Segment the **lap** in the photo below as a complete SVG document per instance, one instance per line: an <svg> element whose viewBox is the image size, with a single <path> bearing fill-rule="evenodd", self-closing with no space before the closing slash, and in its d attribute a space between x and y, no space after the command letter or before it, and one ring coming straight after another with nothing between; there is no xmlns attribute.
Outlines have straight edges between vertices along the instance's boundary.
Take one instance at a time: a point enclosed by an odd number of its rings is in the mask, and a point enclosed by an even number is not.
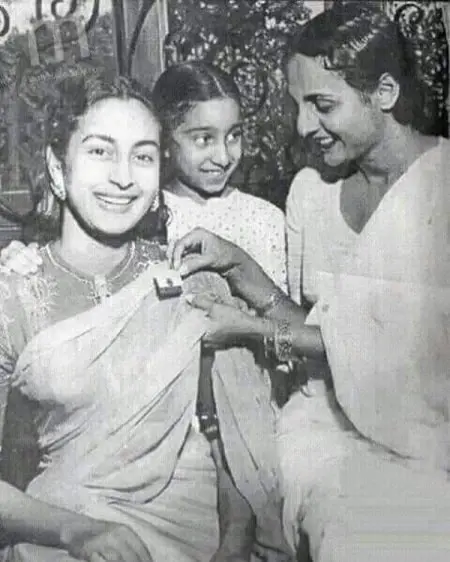
<svg viewBox="0 0 450 562"><path fill-rule="evenodd" d="M418 562L423 560L438 562L450 559L450 486L443 472L426 473L360 438L333 402L333 397L320 391L310 399L300 394L295 395L281 413L278 428L278 447L280 458L282 492L285 499L284 510L284 526L287 537L293 545L297 543L300 531L307 535L314 562L393 561Z"/></svg>
<svg viewBox="0 0 450 562"><path fill-rule="evenodd" d="M142 504L98 502L92 505L88 515L92 517L127 525L132 528L147 546L155 561L166 560L170 562L185 562L208 561L219 546L219 528L218 523L216 469L210 454L209 445L205 438L195 430L192 430L182 451L175 472L169 484L161 494L149 502ZM11 549L6 560L10 562L70 562L75 560L62 550L26 544L21 544Z"/></svg>

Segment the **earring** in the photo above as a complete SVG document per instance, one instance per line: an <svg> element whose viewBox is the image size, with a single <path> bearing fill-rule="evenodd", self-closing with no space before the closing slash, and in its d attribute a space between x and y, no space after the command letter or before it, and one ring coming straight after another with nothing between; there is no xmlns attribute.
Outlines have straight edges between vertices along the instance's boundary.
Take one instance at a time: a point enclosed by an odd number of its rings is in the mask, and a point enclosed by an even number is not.
<svg viewBox="0 0 450 562"><path fill-rule="evenodd" d="M66 191L64 185L62 185L58 183L52 182L51 186L54 193L57 198L61 201L65 201L66 197Z"/></svg>
<svg viewBox="0 0 450 562"><path fill-rule="evenodd" d="M157 194L153 200L150 207L150 211L155 212L158 210L159 206L159 194Z"/></svg>
<svg viewBox="0 0 450 562"><path fill-rule="evenodd" d="M163 155L165 159L169 159L170 157L170 152L167 148L165 151L164 149Z"/></svg>

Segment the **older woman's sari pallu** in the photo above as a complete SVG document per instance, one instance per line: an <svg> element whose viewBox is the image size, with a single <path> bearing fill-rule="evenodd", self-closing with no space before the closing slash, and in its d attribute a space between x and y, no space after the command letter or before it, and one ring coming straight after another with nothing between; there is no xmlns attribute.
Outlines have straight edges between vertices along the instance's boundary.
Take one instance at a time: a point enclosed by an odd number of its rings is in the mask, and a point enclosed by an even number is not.
<svg viewBox="0 0 450 562"><path fill-rule="evenodd" d="M314 562L395 562L443 562L450 559L450 424L450 144L442 139L439 145L422 155L391 188L360 235L352 253L338 271L318 272L319 299L307 322L320 325L334 384L334 392L319 393L309 398L299 393L286 407L280 420L279 439L285 503L285 529L292 543L297 543L300 528L308 535ZM342 409L333 403L334 395Z"/></svg>
<svg viewBox="0 0 450 562"><path fill-rule="evenodd" d="M140 276L105 302L87 311L44 329L30 341L18 359L12 381L13 387L40 404L36 421L40 448L44 454L40 473L28 486L27 493L44 501L97 518L129 525L146 544L155 561L187 562L202 559L201 551L212 555L216 546L216 514L202 508L212 497L202 498L201 463L195 461L196 455L208 455L190 441L198 383L201 339L207 329L208 321L202 313L187 306L182 299L159 300L154 291L153 277L167 270L166 264L149 265ZM275 559L285 559L280 529L280 505L275 474L276 466L273 443L274 415L270 403L270 392L265 375L255 364L251 353L242 348L217 352L213 370L214 390L226 458L237 487L253 508L263 537ZM66 552L31 544L20 544L10 548L7 559L23 562L72 560ZM194 291L202 283L210 290L229 299L225 282L213 274L200 274L188 281ZM205 542L203 549L194 545Z"/></svg>

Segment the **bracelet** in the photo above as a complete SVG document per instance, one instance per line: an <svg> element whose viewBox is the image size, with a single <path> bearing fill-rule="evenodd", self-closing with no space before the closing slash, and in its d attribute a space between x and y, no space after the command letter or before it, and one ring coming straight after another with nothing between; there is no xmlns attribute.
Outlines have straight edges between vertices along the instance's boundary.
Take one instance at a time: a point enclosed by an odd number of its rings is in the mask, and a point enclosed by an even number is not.
<svg viewBox="0 0 450 562"><path fill-rule="evenodd" d="M267 302L263 306L257 307L257 311L260 316L264 316L273 309L282 301L285 296L281 289L277 288L270 295Z"/></svg>
<svg viewBox="0 0 450 562"><path fill-rule="evenodd" d="M279 321L276 326L275 331L274 340L275 354L278 360L283 363L291 360L292 358L293 336L289 322L283 321Z"/></svg>
<svg viewBox="0 0 450 562"><path fill-rule="evenodd" d="M216 414L204 413L206 414L197 414L201 431L209 442L210 442L219 438L220 434L218 419Z"/></svg>
<svg viewBox="0 0 450 562"><path fill-rule="evenodd" d="M264 352L266 360L272 362L276 362L275 341L275 337L276 336L273 335L269 336L265 336L263 340Z"/></svg>

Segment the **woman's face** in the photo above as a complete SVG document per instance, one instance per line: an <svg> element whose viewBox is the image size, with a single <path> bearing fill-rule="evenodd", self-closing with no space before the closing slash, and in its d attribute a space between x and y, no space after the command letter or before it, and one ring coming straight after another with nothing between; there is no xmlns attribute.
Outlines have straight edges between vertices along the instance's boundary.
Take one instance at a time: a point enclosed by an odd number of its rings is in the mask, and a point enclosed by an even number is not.
<svg viewBox="0 0 450 562"><path fill-rule="evenodd" d="M334 167L364 158L381 140L383 133L383 113L377 104L375 95L363 99L361 92L353 88L341 77L334 72L324 69L322 65L313 58L298 54L291 58L288 65L288 81L289 91L298 106L297 128L300 136L317 148L322 154L326 165Z"/></svg>
<svg viewBox="0 0 450 562"><path fill-rule="evenodd" d="M215 195L221 193L238 165L242 154L242 129L239 104L233 98L218 98L207 101L198 102L192 109L188 111L182 123L172 132L171 153L172 163L175 168L176 177L192 189L207 195Z"/></svg>
<svg viewBox="0 0 450 562"><path fill-rule="evenodd" d="M76 220L84 230L98 232L107 236L119 236L133 229L146 212L157 195L159 187L160 137L159 123L145 105L134 99L125 100L110 98L94 104L80 120L78 127L70 139L65 160L65 184L67 195L66 207L63 220Z"/></svg>

